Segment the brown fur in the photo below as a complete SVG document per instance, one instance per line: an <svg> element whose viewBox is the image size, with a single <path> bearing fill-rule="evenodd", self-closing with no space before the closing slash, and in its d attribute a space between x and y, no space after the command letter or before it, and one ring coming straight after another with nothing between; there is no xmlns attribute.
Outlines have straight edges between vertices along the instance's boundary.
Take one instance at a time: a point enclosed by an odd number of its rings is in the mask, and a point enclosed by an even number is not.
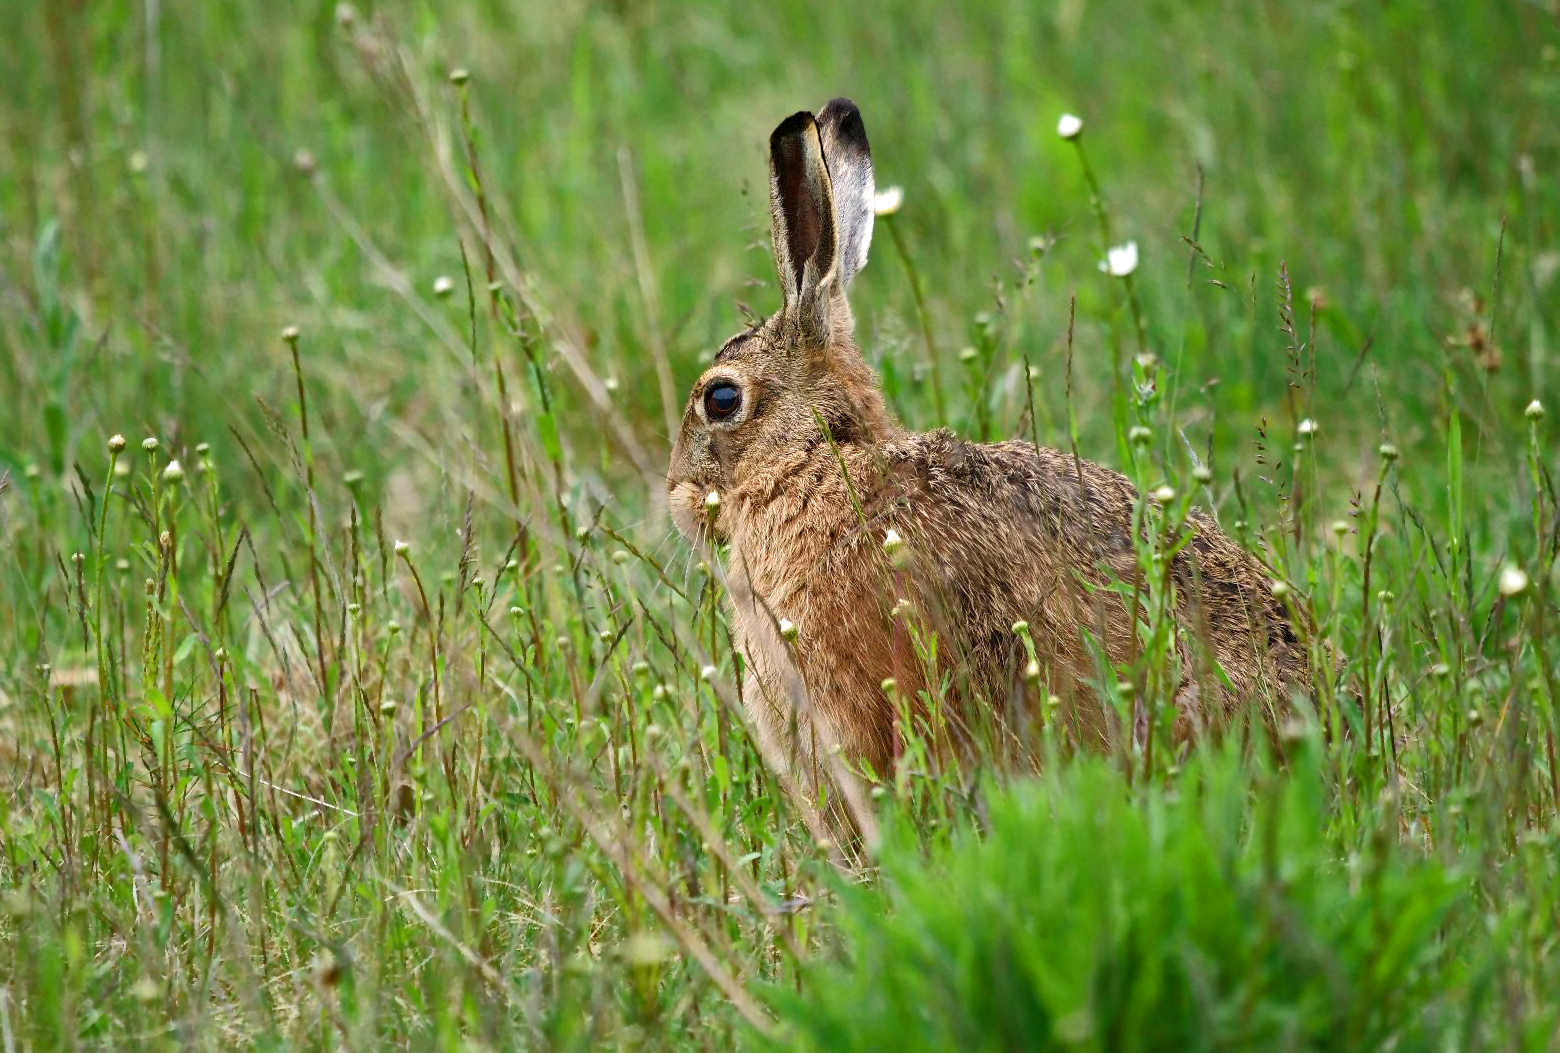
<svg viewBox="0 0 1560 1053"><path fill-rule="evenodd" d="M903 699L928 686L907 626L937 629L940 673L951 677L956 727L983 704L1010 725L1051 692L1064 700L1074 734L1102 739L1117 733L1090 685L1115 674L1099 662L1100 647L1113 667L1129 664L1135 644L1127 584L1139 576L1132 535L1137 493L1121 473L1025 442L969 443L945 431L909 434L889 414L876 379L852 339L850 313L835 258L865 259L866 243L809 246L806 232L845 230L870 239L871 170L858 114L859 149L819 134L809 114L783 123L772 143L776 254L787 304L765 323L730 340L693 388L667 474L672 513L681 533L700 544L726 543L728 588L737 638L752 672L743 694L769 761L816 774L829 751L884 776L894 764L899 716L882 683L892 676ZM1306 656L1261 564L1197 511L1190 519L1191 539L1172 560L1182 669L1175 701L1182 735L1253 709L1268 715L1310 684ZM701 400L714 382L736 383L743 405L730 421L710 422ZM1026 689L1018 675L1027 658L1012 626L1027 620L1042 668L1041 683ZM850 200L835 201L830 171L850 171ZM904 558L891 560L883 544L890 527L905 541ZM823 157L819 144L856 151L847 158ZM781 638L780 618L799 628L794 643ZM719 494L719 512L709 515L705 496Z"/></svg>

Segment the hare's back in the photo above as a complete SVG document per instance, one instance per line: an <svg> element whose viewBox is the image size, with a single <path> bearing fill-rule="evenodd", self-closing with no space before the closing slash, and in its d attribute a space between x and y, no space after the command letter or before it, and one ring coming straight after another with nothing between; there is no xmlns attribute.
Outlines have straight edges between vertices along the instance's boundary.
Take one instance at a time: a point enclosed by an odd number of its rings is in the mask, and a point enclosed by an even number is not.
<svg viewBox="0 0 1560 1053"><path fill-rule="evenodd" d="M1012 622L1022 619L1060 656L1091 667L1083 637L1086 629L1119 661L1131 651L1133 635L1123 585L1140 579L1132 534L1137 491L1123 474L1063 452L1019 440L978 445L938 432L908 438L884 450L922 587L930 590L970 645L992 647L1011 636ZM1195 510L1190 518L1192 538L1174 557L1179 613L1188 632L1205 640L1232 681L1243 690L1307 684L1305 658L1284 605L1273 596L1263 564L1222 532L1207 514Z"/></svg>

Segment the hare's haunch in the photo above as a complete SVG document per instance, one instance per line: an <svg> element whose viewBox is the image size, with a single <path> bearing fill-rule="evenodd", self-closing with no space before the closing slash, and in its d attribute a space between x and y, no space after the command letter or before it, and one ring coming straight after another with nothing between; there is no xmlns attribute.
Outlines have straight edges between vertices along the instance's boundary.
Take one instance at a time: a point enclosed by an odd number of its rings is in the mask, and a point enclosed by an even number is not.
<svg viewBox="0 0 1560 1053"><path fill-rule="evenodd" d="M943 431L917 435L899 427L855 341L846 288L867 259L874 219L872 162L863 122L854 103L836 98L817 116L798 112L779 125L770 140L773 246L785 302L769 320L728 340L693 388L666 476L672 513L680 532L700 546L726 544L728 592L740 647L749 663L742 694L770 763L815 780L826 756L882 776L893 767L902 704L928 689L945 694L959 711L946 717L951 736L986 716L998 724L1045 719L1043 700L1057 695L1070 735L1088 740L1137 733L1106 712L1092 687L1135 652L1131 586L1141 578L1132 532L1138 493L1121 473L1025 442L969 443ZM1310 686L1306 652L1260 563L1196 511L1169 570L1180 631L1176 727L1183 734L1250 713L1269 715ZM1023 676L1029 657L1012 627L1027 621L1038 659L1039 679ZM936 684L927 685L924 639L937 637Z"/></svg>

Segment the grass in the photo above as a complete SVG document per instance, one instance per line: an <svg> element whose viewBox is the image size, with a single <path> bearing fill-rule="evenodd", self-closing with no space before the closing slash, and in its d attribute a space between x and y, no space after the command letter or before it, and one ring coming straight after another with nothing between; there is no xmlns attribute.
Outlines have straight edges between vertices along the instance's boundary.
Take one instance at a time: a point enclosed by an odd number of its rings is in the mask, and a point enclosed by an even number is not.
<svg viewBox="0 0 1560 1053"><path fill-rule="evenodd" d="M1557 640L1556 362L1560 266L1560 21L1544 4L996 3L967 11L911 0L881 6L394 2L374 6L24 3L0 50L0 520L0 1039L7 1047L827 1047L920 1029L974 1047L1021 1041L1117 1049L1194 1038L1213 1046L1552 1047L1556 1036ZM1194 500L1270 562L1315 619L1314 652L1340 668L1274 739L1079 758L1053 740L1037 780L911 762L878 798L894 833L865 873L837 872L750 743L716 576L671 536L659 482L686 383L748 310L772 309L762 143L778 118L839 93L863 105L881 182L906 189L853 293L860 337L902 419L979 438L1035 436L1176 492L1140 554L1150 569ZM1144 578L1142 660L1105 678L1113 704L1158 706L1174 626L1153 573ZM1142 263L1128 282L1098 272L1108 245L1133 239ZM1076 144L1054 131L1069 110L1087 122Z"/></svg>

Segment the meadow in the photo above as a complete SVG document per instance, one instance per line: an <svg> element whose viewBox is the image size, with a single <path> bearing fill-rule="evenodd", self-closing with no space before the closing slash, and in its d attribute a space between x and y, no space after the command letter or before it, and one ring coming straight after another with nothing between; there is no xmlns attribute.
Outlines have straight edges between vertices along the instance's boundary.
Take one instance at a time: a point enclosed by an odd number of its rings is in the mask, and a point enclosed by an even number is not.
<svg viewBox="0 0 1560 1053"><path fill-rule="evenodd" d="M1560 9L1550 0L1258 0L691 4L519 0L231 3L14 0L0 50L0 1049L592 1048L1549 1049L1560 1047L1560 444ZM1271 564L1287 601L1307 613L1320 688L1272 730L1177 748L1161 721L1148 749L1124 742L1102 756L1048 732L1028 774L939 759L909 736L904 765L873 791L886 836L843 870L754 749L718 573L671 530L662 480L688 385L729 335L779 303L769 243L766 138L780 118L838 94L862 106L880 183L904 188L851 292L859 340L902 421L982 440L1029 437L1118 468L1160 499L1168 527L1140 544L1146 569L1194 503ZM1141 659L1099 675L1108 705L1156 712L1175 635L1161 594L1144 589ZM1133 242L1132 274L1103 273L1108 248Z"/></svg>

